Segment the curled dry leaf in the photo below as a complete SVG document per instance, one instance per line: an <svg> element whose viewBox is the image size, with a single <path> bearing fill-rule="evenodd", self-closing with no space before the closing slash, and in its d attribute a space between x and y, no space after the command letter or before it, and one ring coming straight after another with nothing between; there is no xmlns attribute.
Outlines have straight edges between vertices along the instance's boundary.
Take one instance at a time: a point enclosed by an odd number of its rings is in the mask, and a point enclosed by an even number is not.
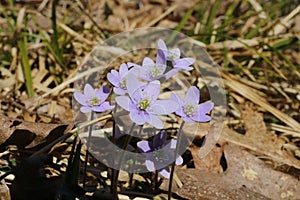
<svg viewBox="0 0 300 200"><path fill-rule="evenodd" d="M63 134L67 130L67 125L61 124L52 124L36 123L23 121L14 119L15 120L4 117L0 117L0 145L3 147L10 144L15 145L21 148L32 148L36 146L45 142L50 142L54 140Z"/></svg>

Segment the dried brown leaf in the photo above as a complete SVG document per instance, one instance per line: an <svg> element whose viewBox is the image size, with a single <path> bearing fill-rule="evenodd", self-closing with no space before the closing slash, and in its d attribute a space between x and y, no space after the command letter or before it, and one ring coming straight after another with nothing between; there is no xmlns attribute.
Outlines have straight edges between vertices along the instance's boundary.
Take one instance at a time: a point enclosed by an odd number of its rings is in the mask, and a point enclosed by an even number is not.
<svg viewBox="0 0 300 200"><path fill-rule="evenodd" d="M264 162L246 151L233 144L229 144L224 146L228 167L224 174L209 173L198 169L177 169L176 172L180 180L184 183L180 189L173 183L173 191L184 198L191 199L206 199L213 200L217 199L240 200L256 200L261 199L265 200L274 199L282 199L284 198L292 200L300 196L300 181L296 178L282 172L276 171L264 164ZM168 182L164 182L161 189L167 189Z"/></svg>
<svg viewBox="0 0 300 200"><path fill-rule="evenodd" d="M221 172L222 169L220 163L221 158L223 150L223 147L222 147L215 145L213 148L205 157L201 158L199 156L200 151L201 147L200 147L193 145L191 147L190 145L190 150L193 157L195 168L203 171L212 172L216 173Z"/></svg>
<svg viewBox="0 0 300 200"><path fill-rule="evenodd" d="M45 142L50 142L60 136L66 131L67 125L61 124L54 124L36 123L10 119L5 117L0 117L0 144L5 146L11 144L19 146L21 148L31 148Z"/></svg>

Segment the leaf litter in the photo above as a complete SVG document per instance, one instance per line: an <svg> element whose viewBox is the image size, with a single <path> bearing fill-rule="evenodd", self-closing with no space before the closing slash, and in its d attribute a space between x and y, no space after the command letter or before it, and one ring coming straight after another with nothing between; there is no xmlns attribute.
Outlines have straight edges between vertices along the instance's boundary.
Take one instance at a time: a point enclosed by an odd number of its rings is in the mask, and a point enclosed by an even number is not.
<svg viewBox="0 0 300 200"><path fill-rule="evenodd" d="M58 127L64 127L70 117L70 93L73 89L69 88L79 64L97 42L105 39L105 35L133 29L139 27L156 25L194 33L193 37L206 46L213 59L222 67L229 100L229 114L226 120L227 126L222 133L218 146L214 146L212 152L205 157L196 158L202 152L199 146L193 145L190 149L196 169L190 169L185 166L178 170L178 176L183 184L178 194L191 199L195 197L213 199L244 199L297 199L299 180L291 176L287 169L285 174L276 170L281 165L299 169L299 97L300 93L299 74L299 54L296 49L299 41L299 5L290 4L290 9L284 8L276 20L270 17L272 6L265 2L253 0L249 1L224 2L215 18L213 34L205 31L209 30L211 16L206 11L202 17L201 9L214 10L214 3L197 7L182 28L178 26L179 22L196 3L188 0L183 7L180 1L172 4L168 1L161 0L157 1L141 1L139 5L134 1L61 1L58 7L58 24L62 31L61 36L71 40L69 45L77 48L74 50L66 51L64 55L70 59L70 69L66 70L66 77L59 77L63 70L55 61L54 53L45 54L45 44L39 38L51 38L51 5L45 1L23 1L21 5L16 5L17 10L23 11L18 14L17 32L25 28L23 22L24 14L29 20L28 30L35 34L38 29L41 33L36 40L29 41L29 55L36 96L43 96L38 102L28 99L24 86L25 80L18 55L19 51L7 38L12 39L14 31L7 33L1 33L3 43L0 47L1 54L10 56L11 60L4 56L1 63L0 100L1 106L0 113L12 119L1 118L1 145L14 136L12 143L28 149L51 141L48 135L61 135L65 128L55 134L51 132ZM2 30L10 30L6 20L1 14L0 26ZM202 127L198 134L200 138L204 136L209 137L209 128ZM223 20L229 25L224 35L220 26ZM239 21L226 21L226 17L230 16L230 11ZM227 168L219 162L226 160ZM65 12L67 7L71 8L73 12ZM85 30L79 30L82 23ZM247 18L238 18L249 14ZM241 38L235 40L236 34ZM29 6L28 2L35 3ZM208 35L208 40L203 39Z"/></svg>

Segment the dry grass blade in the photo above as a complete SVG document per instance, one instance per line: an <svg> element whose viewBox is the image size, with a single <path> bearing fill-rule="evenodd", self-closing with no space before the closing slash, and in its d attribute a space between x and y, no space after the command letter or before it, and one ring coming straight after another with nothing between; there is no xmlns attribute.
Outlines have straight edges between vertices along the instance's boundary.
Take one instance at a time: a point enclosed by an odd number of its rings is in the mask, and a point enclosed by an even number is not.
<svg viewBox="0 0 300 200"><path fill-rule="evenodd" d="M89 40L85 38L84 37L73 30L66 25L62 23L58 23L59 26L68 33L72 36L79 40L80 41L87 44L87 45L91 45L92 46L97 44L98 43Z"/></svg>
<svg viewBox="0 0 300 200"><path fill-rule="evenodd" d="M255 0L248 0L249 3L254 7L255 11L260 12L260 14L258 16L263 19L266 19L267 18L266 14L263 10L262 6Z"/></svg>
<svg viewBox="0 0 300 200"><path fill-rule="evenodd" d="M259 41L256 38L252 39L246 39L238 41L236 40L228 40L221 42L219 42L207 45L208 49L221 49L225 47L229 49L229 50L234 49L246 48L246 45L245 47L244 43L248 45L249 46L253 47L258 45L259 43Z"/></svg>
<svg viewBox="0 0 300 200"><path fill-rule="evenodd" d="M299 132L298 132L295 130L289 127L284 126L276 124L272 124L274 123L270 124L269 128L272 130L276 131L281 132L284 134L286 134L290 135L294 137L299 137Z"/></svg>
<svg viewBox="0 0 300 200"><path fill-rule="evenodd" d="M293 17L297 16L300 11L300 5L298 5L294 10L290 12L290 14L286 16L286 17L269 32L269 35L277 35L283 31L288 27L290 27L291 24L290 21Z"/></svg>
<svg viewBox="0 0 300 200"><path fill-rule="evenodd" d="M254 103L262 107L286 124L297 131L298 131L297 137L300 137L300 124L292 118L274 107L268 103L265 99L258 95L259 92L254 89L239 82L233 79L229 76L223 73L222 75L225 79L224 81L225 85L234 91L238 93L246 98L250 100Z"/></svg>
<svg viewBox="0 0 300 200"><path fill-rule="evenodd" d="M150 27L154 25L158 22L164 18L172 12L177 8L177 5L176 4L172 6L168 9L162 14L153 20L149 22L149 23L144 26L146 27Z"/></svg>
<svg viewBox="0 0 300 200"><path fill-rule="evenodd" d="M101 70L105 69L104 67L100 66L101 67L96 67L88 70L64 82L52 89L46 93L42 95L37 99L38 101L48 96L53 93L61 91L63 89L71 83L72 83L86 76Z"/></svg>

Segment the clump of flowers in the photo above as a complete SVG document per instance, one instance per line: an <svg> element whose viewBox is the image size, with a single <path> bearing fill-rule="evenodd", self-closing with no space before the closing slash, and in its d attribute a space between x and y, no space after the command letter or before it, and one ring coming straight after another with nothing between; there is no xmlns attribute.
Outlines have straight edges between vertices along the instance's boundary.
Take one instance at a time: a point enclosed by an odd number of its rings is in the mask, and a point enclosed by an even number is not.
<svg viewBox="0 0 300 200"><path fill-rule="evenodd" d="M96 90L89 84L85 84L83 93L76 91L73 98L81 105L80 111L83 113L96 112L102 112L113 109L115 106L114 113L121 109L127 113L132 123L132 128L127 134L121 135L120 127L114 127L113 141L118 140L126 135L127 138L123 149L132 150L137 150L136 148L145 155L144 163L147 169L152 172L156 171L165 178L170 178L171 185L175 165L181 165L183 161L182 157L178 154L182 134L182 130L184 123L207 122L211 120L209 114L212 110L214 106L214 102L208 102L200 103L200 92L198 88L194 86L190 87L183 99L173 92L170 99L160 99L159 97L161 90L161 80L167 80L177 73L186 70L188 71L193 70L194 58L182 58L179 48L168 49L164 41L160 39L158 42L158 49L155 61L148 57L143 58L142 66L131 62L121 64L119 71L113 69L107 75L107 79L113 86L113 93L116 94L115 101L117 105L111 105L107 100L110 94L110 90L107 86L103 86ZM140 140L134 145L130 144L133 127L137 125L142 129L145 124L149 125L160 130L153 138L153 140L145 139ZM168 137L168 133L164 128L164 123L160 116L167 115L174 113L184 120L177 133L177 138L170 136ZM172 171L168 168L172 164ZM114 191L117 191L115 187Z"/></svg>

